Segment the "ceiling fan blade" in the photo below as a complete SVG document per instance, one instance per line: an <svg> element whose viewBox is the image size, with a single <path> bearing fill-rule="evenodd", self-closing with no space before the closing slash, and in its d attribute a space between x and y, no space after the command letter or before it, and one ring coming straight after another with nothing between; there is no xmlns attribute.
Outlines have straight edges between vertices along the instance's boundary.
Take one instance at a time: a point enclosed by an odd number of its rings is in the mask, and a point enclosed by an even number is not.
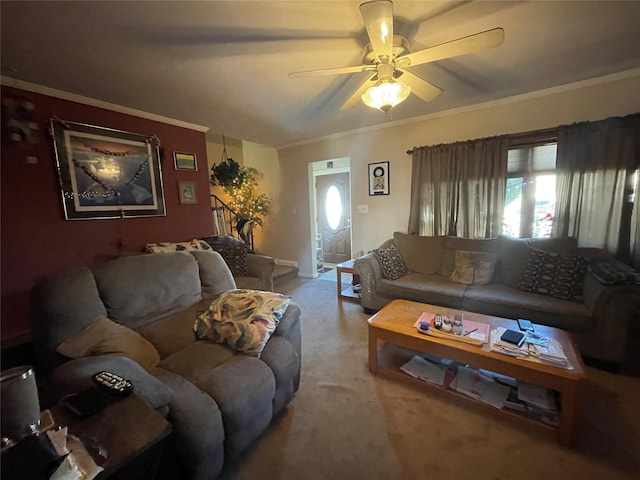
<svg viewBox="0 0 640 480"><path fill-rule="evenodd" d="M411 92L426 102L432 101L441 94L443 93L443 90L435 85L406 70L400 70L402 73L400 80L411 87Z"/></svg>
<svg viewBox="0 0 640 480"><path fill-rule="evenodd" d="M334 68L303 71L289 73L289 78L293 79L297 78L310 77L324 76L356 73L368 70L375 70L375 66L358 65L360 66L342 67Z"/></svg>
<svg viewBox="0 0 640 480"><path fill-rule="evenodd" d="M340 108L340 111L342 111L350 108L357 104L361 99L362 95L366 92L366 90L375 84L377 77L377 72L364 82L352 95Z"/></svg>
<svg viewBox="0 0 640 480"><path fill-rule="evenodd" d="M389 0L377 0L375 1L367 2L360 5L360 11L375 55L380 59L380 63L390 63L393 53L393 17L392 2Z"/></svg>
<svg viewBox="0 0 640 480"><path fill-rule="evenodd" d="M504 40L504 29L499 28L489 30L458 39L416 52L401 57L396 60L396 65L402 67L406 67L410 65L418 65L444 59L467 54L482 50L500 46Z"/></svg>

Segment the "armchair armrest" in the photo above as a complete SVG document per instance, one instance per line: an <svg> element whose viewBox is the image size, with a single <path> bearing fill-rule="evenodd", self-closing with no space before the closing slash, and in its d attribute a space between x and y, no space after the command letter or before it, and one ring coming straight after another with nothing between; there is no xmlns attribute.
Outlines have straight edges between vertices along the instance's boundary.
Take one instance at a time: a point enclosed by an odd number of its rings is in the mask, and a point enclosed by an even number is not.
<svg viewBox="0 0 640 480"><path fill-rule="evenodd" d="M104 370L112 372L131 381L134 386L133 392L153 408L162 412L166 411L173 395L172 390L133 360L119 355L100 355L71 360L54 369L46 384L47 401L52 405L57 404L64 396L96 386L91 378L94 374Z"/></svg>
<svg viewBox="0 0 640 480"><path fill-rule="evenodd" d="M355 274L359 275L361 284L360 296L362 305L365 310L379 310L386 302L380 303L376 294L377 284L383 277L382 270L378 259L373 253L369 253L355 260L354 265Z"/></svg>
<svg viewBox="0 0 640 480"><path fill-rule="evenodd" d="M262 290L267 291L273 291L273 276L276 264L273 257L249 253L246 258L247 262L247 270L248 276L261 278Z"/></svg>
<svg viewBox="0 0 640 480"><path fill-rule="evenodd" d="M589 351L599 351L598 358L606 359L618 363L623 362L626 354L626 340L629 336L640 309L640 285L603 285L597 281L590 271L586 273L584 285L584 297L585 305L591 313L594 323L593 345L590 346Z"/></svg>

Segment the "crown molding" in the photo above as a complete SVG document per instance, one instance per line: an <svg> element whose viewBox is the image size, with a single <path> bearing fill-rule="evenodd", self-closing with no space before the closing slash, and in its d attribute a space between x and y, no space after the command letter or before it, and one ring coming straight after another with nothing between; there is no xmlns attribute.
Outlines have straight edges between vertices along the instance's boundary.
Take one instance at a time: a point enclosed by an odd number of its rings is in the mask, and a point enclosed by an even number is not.
<svg viewBox="0 0 640 480"><path fill-rule="evenodd" d="M635 77L640 75L640 67L629 70L583 80L540 90L461 107L396 121L386 121L382 124L379 124L306 140L276 147L277 150L306 145L324 141L333 140L345 137L418 122L476 111L498 106L511 104L565 92Z"/></svg>
<svg viewBox="0 0 640 480"><path fill-rule="evenodd" d="M57 98L113 111L180 127L201 132L207 132L209 127L194 124L131 108L59 90L5 76L0 76L0 85L17 88L35 93L42 94Z"/></svg>

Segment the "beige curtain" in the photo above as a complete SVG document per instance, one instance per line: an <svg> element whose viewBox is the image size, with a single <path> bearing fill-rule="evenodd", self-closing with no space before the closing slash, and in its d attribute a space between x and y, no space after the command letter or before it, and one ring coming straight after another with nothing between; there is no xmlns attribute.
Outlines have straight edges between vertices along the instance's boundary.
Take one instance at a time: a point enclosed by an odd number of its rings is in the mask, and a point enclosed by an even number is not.
<svg viewBox="0 0 640 480"><path fill-rule="evenodd" d="M448 235L475 238L487 238L497 236L501 231L506 185L508 145L508 140L505 136L456 143L416 148L412 152L411 202L408 232L412 234L429 235Z"/></svg>
<svg viewBox="0 0 640 480"><path fill-rule="evenodd" d="M553 228L553 236L575 236L581 246L605 248L623 261L640 268L640 239L638 185L638 171L640 167L640 113L621 118L612 118L597 122L584 122L559 128L557 156L556 218Z"/></svg>

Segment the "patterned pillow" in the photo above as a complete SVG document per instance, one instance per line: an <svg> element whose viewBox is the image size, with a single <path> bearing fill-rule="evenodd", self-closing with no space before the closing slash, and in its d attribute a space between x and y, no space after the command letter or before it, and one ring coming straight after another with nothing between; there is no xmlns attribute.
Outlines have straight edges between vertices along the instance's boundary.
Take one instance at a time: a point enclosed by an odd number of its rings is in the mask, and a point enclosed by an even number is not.
<svg viewBox="0 0 640 480"><path fill-rule="evenodd" d="M289 297L276 293L252 290L230 290L222 294L210 304L208 310L197 318L193 328L198 339L204 339L219 343L228 345L236 350L259 357L269 339L276 328L291 300Z"/></svg>
<svg viewBox="0 0 640 480"><path fill-rule="evenodd" d="M146 245L145 250L148 253L165 253L179 251L208 250L212 249L206 242L195 239L189 242L175 242L151 243Z"/></svg>
<svg viewBox="0 0 640 480"><path fill-rule="evenodd" d="M491 283L497 258L497 254L486 252L455 250L455 268L449 279L455 282L470 285L483 285Z"/></svg>
<svg viewBox="0 0 640 480"><path fill-rule="evenodd" d="M391 280L395 280L404 276L409 272L400 253L394 243L389 246L390 247L374 249L373 251L380 263L384 277Z"/></svg>
<svg viewBox="0 0 640 480"><path fill-rule="evenodd" d="M231 246L223 245L214 245L210 247L219 253L223 258L231 271L233 276L236 277L248 276L247 265L247 259L248 247L245 243L240 245Z"/></svg>
<svg viewBox="0 0 640 480"><path fill-rule="evenodd" d="M578 301L583 301L583 284L587 266L586 260L578 255L572 255L545 251L529 247L527 260L523 269L518 287L520 290L532 292L567 300Z"/></svg>

